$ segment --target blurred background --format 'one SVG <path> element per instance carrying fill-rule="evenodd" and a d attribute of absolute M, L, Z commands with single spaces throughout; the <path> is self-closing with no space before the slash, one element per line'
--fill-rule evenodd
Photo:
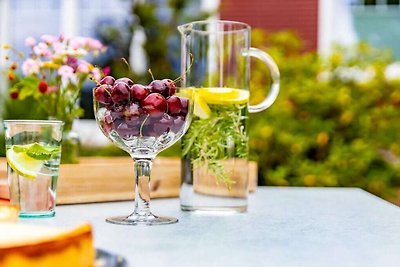
<path fill-rule="evenodd" d="M 259 185 L 300 186 L 344 186 L 359 187 L 400 205 L 400 144 L 400 60 L 400 0 L 230 0 L 92 0 L 0 0 L 0 43 L 7 43 L 25 53 L 24 39 L 29 36 L 37 38 L 45 34 L 73 36 L 77 35 L 97 38 L 109 47 L 107 52 L 99 57 L 91 59 L 92 63 L 101 67 L 109 67 L 112 75 L 117 77 L 130 76 L 135 82 L 147 83 L 152 79 L 147 71 L 150 67 L 156 78 L 177 78 L 180 72 L 180 37 L 175 26 L 191 21 L 212 18 L 241 21 L 249 24 L 253 27 L 252 46 L 264 49 L 276 60 L 281 72 L 281 93 L 273 106 L 264 112 L 250 115 L 250 158 L 259 164 Z M 81 137 L 81 155 L 121 155 L 121 151 L 108 143 L 93 125 L 91 90 L 93 84 L 88 83 L 82 89 L 81 105 L 85 111 L 84 117 L 75 123 L 74 127 Z M 40 118 L 44 115 L 27 99 L 23 101 L 13 101 L 9 99 L 7 75 L 0 76 L 0 119 Z M 265 95 L 265 89 L 269 82 L 260 62 L 252 62 L 251 88 L 251 103 L 258 103 Z M 0 69 L 5 75 L 8 67 L 4 50 L 0 50 Z M 179 144 L 163 153 L 164 156 L 179 156 Z M 134 73 L 129 71 L 120 58 L 127 58 Z M 4 138 L 0 136 L 0 155 L 4 155 Z"/>

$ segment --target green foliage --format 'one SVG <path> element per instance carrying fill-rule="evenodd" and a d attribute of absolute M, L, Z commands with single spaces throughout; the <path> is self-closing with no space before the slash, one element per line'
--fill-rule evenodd
<path fill-rule="evenodd" d="M 206 19 L 210 14 L 203 12 L 188 12 L 188 9 L 193 8 L 193 6 L 200 3 L 200 1 L 180 0 L 168 0 L 166 5 L 163 9 L 165 13 L 169 13 L 169 18 L 160 19 L 159 13 L 161 9 L 157 1 L 150 1 L 136 2 L 132 7 L 132 12 L 135 19 L 132 25 L 132 32 L 143 28 L 146 38 L 146 40 L 143 46 L 147 59 L 156 79 L 167 78 L 173 79 L 179 76 L 180 64 L 180 35 L 177 29 L 178 25 L 192 21 Z M 137 80 L 145 83 L 151 81 L 151 77 L 147 74 L 143 75 L 136 74 L 135 82 Z"/>
<path fill-rule="evenodd" d="M 258 114 L 253 114 L 250 119 L 250 149 L 252 158 L 258 160 L 262 181 L 269 185 L 321 186 L 354 186 L 363 188 L 375 194 L 388 198 L 392 197 L 393 187 L 400 185 L 399 167 L 397 163 L 400 152 L 399 139 L 400 125 L 397 120 L 400 116 L 400 80 L 386 80 L 384 73 L 386 66 L 391 63 L 390 53 L 375 49 L 364 43 L 349 49 L 338 47 L 329 58 L 321 58 L 315 53 L 302 53 L 299 38 L 293 33 L 281 33 L 267 34 L 254 30 L 253 46 L 266 49 L 276 61 L 281 71 L 281 92 L 273 106 L 267 110 Z M 265 95 L 265 66 L 255 61 L 252 70 L 252 103 L 259 102 Z"/>

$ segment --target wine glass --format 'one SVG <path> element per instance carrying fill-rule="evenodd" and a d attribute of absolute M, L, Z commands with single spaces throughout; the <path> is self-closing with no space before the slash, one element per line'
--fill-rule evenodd
<path fill-rule="evenodd" d="M 177 223 L 177 218 L 156 216 L 150 210 L 150 178 L 152 161 L 159 152 L 169 147 L 181 138 L 188 128 L 192 117 L 193 103 L 192 91 L 189 89 L 177 88 L 172 80 L 168 79 L 152 81 L 148 86 L 133 83 L 130 79 L 126 78 L 115 79 L 110 76 L 105 76 L 93 90 L 94 109 L 96 120 L 103 134 L 119 147 L 130 154 L 134 162 L 135 182 L 135 200 L 134 209 L 131 215 L 107 218 L 106 221 L 114 224 L 137 225 L 155 225 Z"/>

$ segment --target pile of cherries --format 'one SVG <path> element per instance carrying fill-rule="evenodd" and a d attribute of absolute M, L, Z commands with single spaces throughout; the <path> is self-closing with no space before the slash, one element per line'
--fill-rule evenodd
<path fill-rule="evenodd" d="M 109 134 L 114 130 L 122 138 L 130 138 L 135 136 L 150 137 L 158 137 L 166 133 L 172 132 L 177 133 L 183 127 L 188 111 L 188 99 L 183 97 L 175 96 L 176 88 L 175 82 L 169 79 L 158 80 L 154 80 L 147 86 L 136 84 L 129 78 L 124 78 L 116 79 L 111 76 L 105 76 L 97 85 L 94 89 L 94 96 L 100 107 L 102 106 L 106 108 L 103 116 L 96 116 L 105 133 Z"/>

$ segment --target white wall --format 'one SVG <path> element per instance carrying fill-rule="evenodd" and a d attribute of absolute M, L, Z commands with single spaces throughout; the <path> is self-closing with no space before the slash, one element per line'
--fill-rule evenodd
<path fill-rule="evenodd" d="M 321 55 L 327 55 L 331 52 L 333 44 L 351 45 L 357 42 L 357 35 L 354 29 L 353 24 L 350 4 L 353 0 L 319 0 L 318 25 L 318 50 Z"/>

